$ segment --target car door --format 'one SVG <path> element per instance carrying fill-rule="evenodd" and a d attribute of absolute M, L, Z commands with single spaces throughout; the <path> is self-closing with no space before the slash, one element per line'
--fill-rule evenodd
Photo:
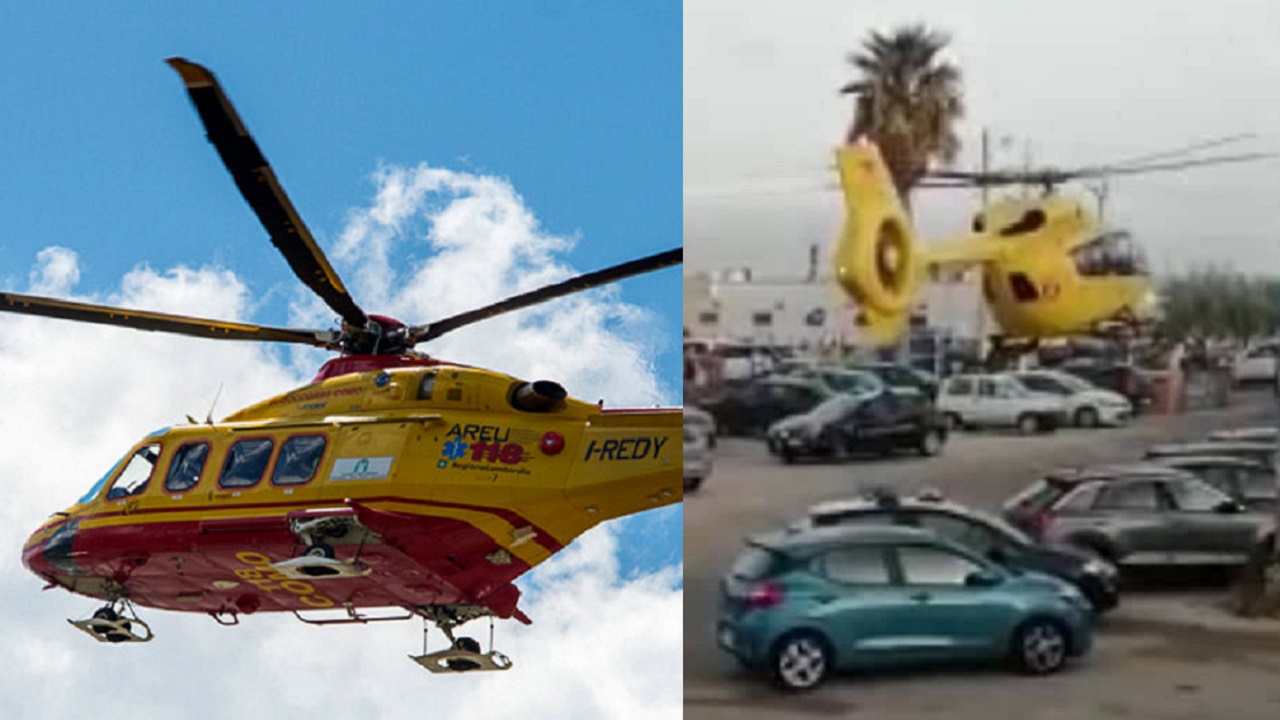
<path fill-rule="evenodd" d="M 1014 414 L 1011 410 L 1012 399 L 997 378 L 989 377 L 983 377 L 977 382 L 978 388 L 977 409 L 974 414 L 977 419 L 984 424 L 993 425 L 1009 425 L 1014 423 Z"/>
<path fill-rule="evenodd" d="M 897 577 L 905 592 L 908 602 L 896 616 L 906 627 L 911 641 L 903 644 L 913 648 L 914 660 L 938 660 L 988 655 L 994 646 L 1005 641 L 1015 613 L 1002 596 L 999 588 L 970 585 L 967 581 L 977 573 L 991 573 L 1003 577 L 1004 573 L 993 565 L 981 563 L 975 558 L 940 545 L 922 543 L 895 546 L 891 554 L 896 561 Z"/>
<path fill-rule="evenodd" d="M 969 376 L 957 376 L 948 381 L 942 395 L 940 406 L 944 411 L 959 415 L 968 423 L 972 417 L 976 388 L 975 380 Z"/>
<path fill-rule="evenodd" d="M 901 610 L 910 603 L 902 586 L 894 582 L 886 547 L 878 545 L 853 545 L 831 549 L 816 557 L 811 563 L 811 571 L 825 581 L 825 590 L 812 598 L 814 606 L 810 616 L 827 629 L 836 648 L 836 654 L 855 663 L 881 663 L 909 657 L 918 652 L 919 638 L 912 631 Z"/>
<path fill-rule="evenodd" d="M 1116 549 L 1116 559 L 1123 565 L 1165 565 L 1173 560 L 1179 530 L 1165 494 L 1157 486 L 1156 481 L 1144 479 L 1134 480 L 1116 479 L 1101 486 L 1086 514 L 1074 518 L 1074 532 L 1080 535 L 1094 533 L 1105 536 Z"/>
<path fill-rule="evenodd" d="M 1256 542 L 1257 518 L 1241 511 L 1233 499 L 1199 479 L 1187 478 L 1170 480 L 1162 483 L 1162 489 L 1167 494 L 1175 527 L 1174 561 L 1179 564 L 1203 564 L 1207 565 L 1240 564 L 1246 561 Z"/>

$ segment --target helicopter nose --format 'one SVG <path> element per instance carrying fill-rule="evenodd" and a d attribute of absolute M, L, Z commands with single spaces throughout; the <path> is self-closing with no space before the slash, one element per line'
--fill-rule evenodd
<path fill-rule="evenodd" d="M 22 559 L 24 566 L 34 574 L 47 579 L 56 574 L 69 575 L 86 574 L 73 560 L 73 547 L 78 531 L 79 521 L 63 517 L 50 521 L 34 532 L 24 545 Z"/>

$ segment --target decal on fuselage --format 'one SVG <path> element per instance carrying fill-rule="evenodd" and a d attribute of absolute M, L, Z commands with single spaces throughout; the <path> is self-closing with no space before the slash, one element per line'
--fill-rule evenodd
<path fill-rule="evenodd" d="M 454 424 L 445 434 L 446 440 L 441 449 L 442 459 L 436 464 L 439 469 L 447 469 L 509 473 L 525 475 L 530 474 L 530 470 L 519 466 L 533 458 L 533 453 L 524 443 L 537 443 L 536 431 L 509 428 L 492 425 Z"/>
<path fill-rule="evenodd" d="M 642 436 L 636 437 L 602 440 L 591 440 L 587 446 L 583 461 L 620 461 L 658 459 L 666 443 L 669 438 L 658 436 Z"/>
<path fill-rule="evenodd" d="M 391 466 L 394 460 L 394 456 L 381 456 L 377 457 L 337 458 L 334 463 L 328 479 L 335 481 L 384 479 L 389 476 Z"/>

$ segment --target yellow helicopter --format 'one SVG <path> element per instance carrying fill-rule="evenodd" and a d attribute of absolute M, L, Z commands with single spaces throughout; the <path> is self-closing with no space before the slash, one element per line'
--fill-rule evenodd
<path fill-rule="evenodd" d="M 937 171 L 928 174 L 924 187 L 951 188 L 1037 184 L 1046 190 L 1040 198 L 1004 198 L 978 210 L 967 233 L 926 244 L 917 239 L 876 144 L 863 137 L 836 150 L 836 160 L 847 216 L 834 253 L 835 277 L 841 289 L 858 304 L 858 326 L 872 344 L 887 345 L 898 340 L 906 328 L 921 285 L 940 272 L 980 268 L 983 297 L 1002 333 L 993 338 L 993 350 L 1029 348 L 1041 339 L 1134 329 L 1150 319 L 1154 295 L 1145 254 L 1135 239 L 1125 230 L 1104 228 L 1081 200 L 1052 193 L 1055 185 L 1074 180 L 1181 169 L 1196 166 L 1269 158 L 1264 152 L 1173 162 L 1134 164 L 1130 162 L 1081 169 L 1004 172 Z M 1215 141 L 1179 151 L 1202 148 Z M 1177 152 L 1145 156 L 1150 159 Z"/>
<path fill-rule="evenodd" d="M 683 262 L 679 248 L 586 274 L 425 325 L 410 325 L 360 309 L 322 253 L 211 71 L 195 63 L 174 57 L 167 62 L 178 72 L 213 144 L 248 203 L 297 276 L 343 318 L 340 330 L 277 328 L 0 292 L 0 311 L 220 339 L 293 343 L 339 350 L 310 383 L 226 416 L 162 429 L 141 438 L 76 504 L 54 514 L 24 543 L 22 563 L 48 584 L 107 603 L 72 625 L 102 643 L 148 642 L 154 637 L 135 607 L 202 613 L 227 626 L 257 612 L 292 612 L 307 623 L 324 624 L 418 618 L 441 629 L 450 642 L 442 650 L 422 653 L 412 659 L 435 674 L 510 669 L 511 658 L 452 630 L 477 618 L 513 618 L 527 623 L 514 580 L 605 520 L 682 501 L 681 410 L 677 408 L 612 409 L 570 398 L 563 387 L 549 379 L 530 382 L 493 371 L 451 363 L 413 351 L 416 345 L 483 319 Z"/>

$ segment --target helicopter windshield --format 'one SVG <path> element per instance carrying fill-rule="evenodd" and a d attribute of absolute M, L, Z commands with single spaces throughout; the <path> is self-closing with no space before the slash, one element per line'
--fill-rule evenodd
<path fill-rule="evenodd" d="M 109 479 L 114 475 L 124 461 L 129 456 L 125 456 L 112 465 L 110 469 L 98 480 L 94 484 L 76 503 L 83 504 L 89 502 L 95 498 Z"/>
<path fill-rule="evenodd" d="M 1104 276 L 1144 276 L 1148 274 L 1147 260 L 1144 252 L 1127 231 L 1116 230 L 1104 233 L 1073 250 L 1071 254 L 1079 273 L 1083 276 L 1095 277 Z"/>

